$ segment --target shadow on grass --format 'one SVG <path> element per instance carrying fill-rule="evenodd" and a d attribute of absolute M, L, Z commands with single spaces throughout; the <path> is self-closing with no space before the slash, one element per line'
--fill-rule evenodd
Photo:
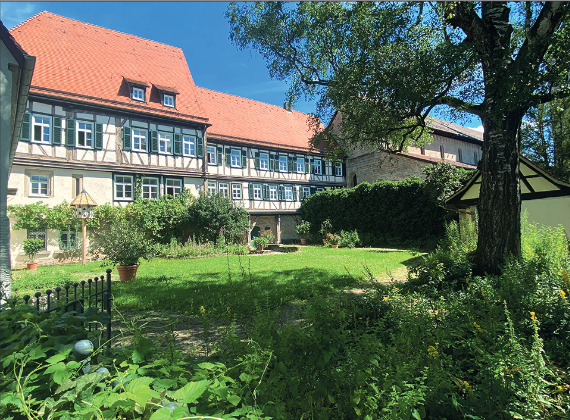
<path fill-rule="evenodd" d="M 332 274 L 326 270 L 309 268 L 295 270 L 269 271 L 252 275 L 247 272 L 231 274 L 231 281 L 228 275 L 217 272 L 201 273 L 199 281 L 194 278 L 179 278 L 175 276 L 140 276 L 126 283 L 116 283 L 113 288 L 114 301 L 120 308 L 136 311 L 159 311 L 170 310 L 191 315 L 200 315 L 202 305 L 208 315 L 219 316 L 230 313 L 237 316 L 248 316 L 262 309 L 276 309 L 295 301 L 308 299 L 316 295 L 328 294 L 333 291 L 355 286 L 360 282 L 352 276 Z"/>

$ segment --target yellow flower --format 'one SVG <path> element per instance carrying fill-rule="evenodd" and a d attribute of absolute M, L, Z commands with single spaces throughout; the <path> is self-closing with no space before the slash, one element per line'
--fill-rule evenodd
<path fill-rule="evenodd" d="M 560 296 L 564 299 L 566 299 L 566 294 L 563 290 L 559 290 L 559 292 Z"/>
<path fill-rule="evenodd" d="M 534 322 L 537 318 L 536 317 L 536 316 L 535 312 L 530 312 L 531 318 Z"/>
<path fill-rule="evenodd" d="M 473 324 L 477 330 L 477 331 L 482 332 L 483 332 L 483 330 L 475 321 Z"/>
<path fill-rule="evenodd" d="M 205 310 L 204 306 L 201 306 L 200 309 L 200 313 L 201 311 L 202 315 L 205 315 L 206 310 Z"/>
<path fill-rule="evenodd" d="M 391 299 L 387 296 L 386 296 L 384 297 L 383 298 L 384 301 L 388 301 Z"/>
<path fill-rule="evenodd" d="M 429 346 L 427 350 L 427 351 L 430 356 L 435 358 L 437 356 L 438 352 L 435 346 Z"/>
<path fill-rule="evenodd" d="M 227 310 L 227 314 L 230 315 L 231 313 L 231 309 L 228 305 L 226 312 Z"/>

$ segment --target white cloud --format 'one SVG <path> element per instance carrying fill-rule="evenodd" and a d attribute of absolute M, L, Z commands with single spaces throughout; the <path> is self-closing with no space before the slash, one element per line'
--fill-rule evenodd
<path fill-rule="evenodd" d="M 482 125 L 479 126 L 475 128 L 474 129 L 474 130 L 482 132 L 484 132 L 484 129 Z"/>
<path fill-rule="evenodd" d="M 0 2 L 0 13 L 1 19 L 5 27 L 9 29 L 21 23 L 41 10 L 39 4 L 26 2 Z"/>

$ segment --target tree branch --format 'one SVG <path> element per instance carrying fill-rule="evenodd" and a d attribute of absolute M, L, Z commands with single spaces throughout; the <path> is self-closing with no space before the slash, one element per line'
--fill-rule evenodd
<path fill-rule="evenodd" d="M 528 102 L 530 106 L 535 106 L 553 101 L 554 100 L 566 98 L 570 97 L 570 89 L 560 89 L 555 92 L 551 92 L 543 94 L 534 95 L 530 98 Z"/>

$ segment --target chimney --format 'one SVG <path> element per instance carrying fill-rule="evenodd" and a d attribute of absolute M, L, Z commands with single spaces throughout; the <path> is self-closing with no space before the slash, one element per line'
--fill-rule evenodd
<path fill-rule="evenodd" d="M 291 101 L 288 101 L 284 103 L 283 107 L 287 112 L 291 112 Z"/>

